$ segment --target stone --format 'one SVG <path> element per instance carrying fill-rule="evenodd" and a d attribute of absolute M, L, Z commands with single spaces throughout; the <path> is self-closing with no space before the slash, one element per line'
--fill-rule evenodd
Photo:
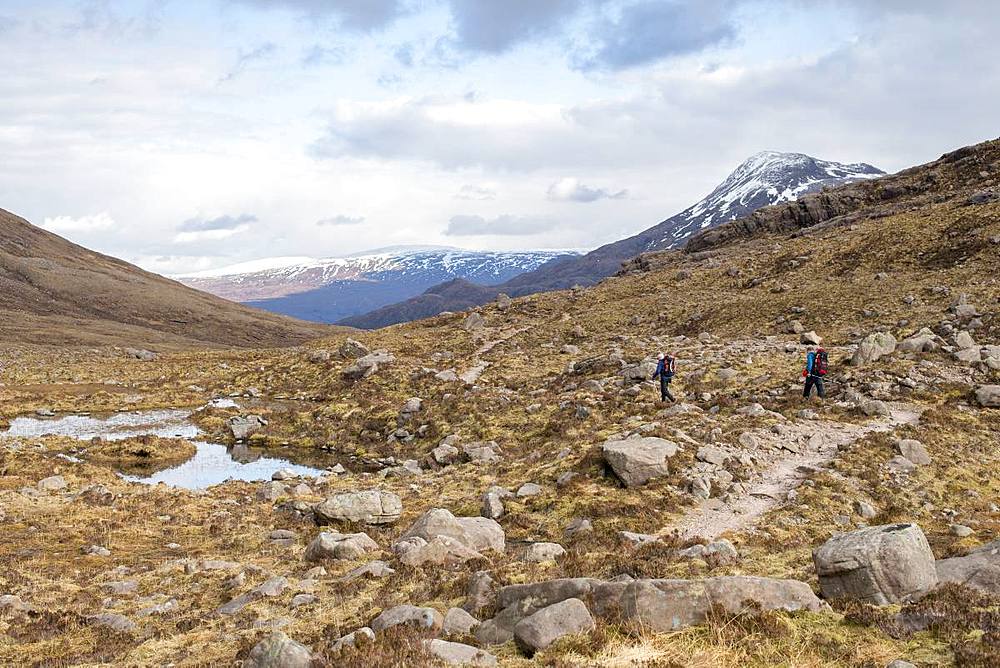
<path fill-rule="evenodd" d="M 590 520 L 586 518 L 575 518 L 570 521 L 564 531 L 564 535 L 568 538 L 572 538 L 579 535 L 585 535 L 593 532 L 593 526 Z"/>
<path fill-rule="evenodd" d="M 447 636 L 458 636 L 469 635 L 480 622 L 465 610 L 461 608 L 456 608 L 452 607 L 444 614 L 443 629 L 443 633 Z"/>
<path fill-rule="evenodd" d="M 93 625 L 109 628 L 120 633 L 128 633 L 136 630 L 136 624 L 127 618 L 119 614 L 113 613 L 101 613 L 87 618 Z"/>
<path fill-rule="evenodd" d="M 505 512 L 505 508 L 500 494 L 495 491 L 487 491 L 483 496 L 482 502 L 481 515 L 484 517 L 495 520 L 501 519 Z"/>
<path fill-rule="evenodd" d="M 440 661 L 447 665 L 454 666 L 493 667 L 498 665 L 497 658 L 493 655 L 483 650 L 469 645 L 437 639 L 425 641 L 424 646 L 430 654 Z"/>
<path fill-rule="evenodd" d="M 882 357 L 890 355 L 896 350 L 897 340 L 891 334 L 882 332 L 875 332 L 866 337 L 860 344 L 852 357 L 851 362 L 851 366 L 862 366 L 873 363 Z"/>
<path fill-rule="evenodd" d="M 417 397 L 414 397 L 407 400 L 401 408 L 399 413 L 406 414 L 414 414 L 421 411 L 423 406 L 423 402 L 421 398 Z"/>
<path fill-rule="evenodd" d="M 389 566 L 388 562 L 377 560 L 373 560 L 348 572 L 339 579 L 343 582 L 349 582 L 364 577 L 377 579 L 378 578 L 386 577 L 395 573 L 395 570 Z"/>
<path fill-rule="evenodd" d="M 970 536 L 974 533 L 973 529 L 965 525 L 959 524 L 951 524 L 948 529 L 952 535 L 961 538 L 965 538 Z"/>
<path fill-rule="evenodd" d="M 822 338 L 814 331 L 810 331 L 801 333 L 800 338 L 800 343 L 810 345 L 818 345 L 822 343 Z"/>
<path fill-rule="evenodd" d="M 484 571 L 477 571 L 470 578 L 466 594 L 466 600 L 462 607 L 466 612 L 475 613 L 492 604 L 495 599 L 494 583 L 488 572 Z"/>
<path fill-rule="evenodd" d="M 296 474 L 291 469 L 287 468 L 279 469 L 279 470 L 272 474 L 271 479 L 275 481 L 282 481 L 294 478 Z"/>
<path fill-rule="evenodd" d="M 126 348 L 124 351 L 127 356 L 142 361 L 153 361 L 157 359 L 157 353 L 144 349 Z"/>
<path fill-rule="evenodd" d="M 951 583 L 965 585 L 995 595 L 1000 595 L 1000 541 L 994 541 L 978 547 L 965 556 L 943 559 L 936 562 L 936 572 L 941 583 Z"/>
<path fill-rule="evenodd" d="M 531 563 L 541 563 L 549 561 L 555 561 L 557 558 L 566 554 L 565 550 L 560 544 L 549 542 L 542 542 L 529 545 L 524 557 L 524 561 Z"/>
<path fill-rule="evenodd" d="M 322 532 L 307 546 L 304 556 L 306 561 L 319 561 L 327 559 L 356 559 L 378 549 L 378 544 L 365 533 L 344 534 L 328 532 Z"/>
<path fill-rule="evenodd" d="M 714 567 L 733 564 L 739 561 L 739 553 L 730 541 L 726 539 L 721 539 L 705 545 L 696 545 L 677 551 L 677 557 L 684 559 L 699 559 L 706 562 L 709 566 Z"/>
<path fill-rule="evenodd" d="M 352 338 L 347 338 L 344 342 L 340 344 L 337 351 L 339 356 L 345 359 L 358 359 L 371 353 L 369 348 L 362 343 Z"/>
<path fill-rule="evenodd" d="M 821 589 L 826 599 L 850 598 L 877 605 L 883 605 L 906 601 L 934 587 L 938 580 L 935 570 L 934 558 L 924 533 L 917 524 L 894 524 L 866 528 L 834 536 L 812 554 Z"/>
<path fill-rule="evenodd" d="M 313 511 L 316 523 L 322 525 L 338 522 L 350 522 L 371 525 L 385 525 L 395 523 L 399 518 L 403 510 L 401 498 L 393 493 L 374 489 L 363 491 L 337 494 L 314 506 Z"/>
<path fill-rule="evenodd" d="M 512 305 L 513 301 L 511 297 L 505 293 L 499 293 L 495 301 L 496 305 L 501 311 L 505 311 L 509 309 Z"/>
<path fill-rule="evenodd" d="M 403 535 L 401 539 L 417 536 L 429 541 L 438 536 L 444 536 L 452 538 L 475 551 L 492 550 L 503 553 L 505 545 L 505 535 L 503 529 L 496 521 L 481 517 L 456 517 L 446 509 L 436 508 L 424 513 Z"/>
<path fill-rule="evenodd" d="M 472 332 L 480 330 L 484 328 L 486 324 L 485 320 L 482 315 L 477 312 L 472 312 L 462 321 L 462 328 L 468 332 Z"/>
<path fill-rule="evenodd" d="M 517 645 L 529 655 L 546 648 L 559 639 L 565 636 L 587 632 L 595 628 L 595 621 L 583 601 L 576 598 L 571 598 L 546 607 L 523 619 L 516 624 L 513 631 Z"/>
<path fill-rule="evenodd" d="M 309 668 L 312 664 L 313 657 L 308 647 L 290 639 L 284 632 L 276 631 L 259 642 L 254 646 L 244 664 L 244 668 Z"/>
<path fill-rule="evenodd" d="M 256 493 L 256 498 L 262 501 L 273 502 L 286 494 L 286 488 L 281 482 L 271 481 L 262 484 L 258 489 Z"/>
<path fill-rule="evenodd" d="M 378 350 L 357 359 L 354 364 L 344 367 L 341 372 L 341 375 L 348 380 L 356 381 L 361 380 L 370 376 L 378 371 L 380 365 L 395 362 L 395 356 L 385 350 Z"/>
<path fill-rule="evenodd" d="M 703 446 L 696 452 L 696 460 L 715 465 L 723 465 L 728 457 L 728 456 L 722 449 L 712 446 Z"/>
<path fill-rule="evenodd" d="M 938 337 L 928 328 L 925 328 L 898 343 L 897 350 L 901 352 L 911 352 L 922 353 L 933 352 L 939 349 Z"/>
<path fill-rule="evenodd" d="M 492 463 L 500 460 L 499 453 L 499 448 L 495 442 L 476 442 L 465 445 L 462 449 L 465 456 L 469 461 L 476 463 Z"/>
<path fill-rule="evenodd" d="M 442 444 L 431 450 L 431 455 L 435 462 L 442 466 L 451 465 L 457 461 L 460 453 L 459 449 L 449 444 Z"/>
<path fill-rule="evenodd" d="M 363 627 L 338 639 L 331 648 L 332 654 L 337 654 L 347 647 L 353 647 L 363 642 L 373 642 L 375 639 L 375 633 L 370 627 Z"/>
<path fill-rule="evenodd" d="M 953 356 L 956 360 L 970 364 L 982 362 L 982 356 L 979 348 L 969 348 L 957 350 L 953 354 Z"/>
<path fill-rule="evenodd" d="M 976 390 L 976 401 L 980 406 L 988 408 L 1000 408 L 1000 385 L 981 385 Z"/>
<path fill-rule="evenodd" d="M 891 410 L 888 405 L 884 401 L 876 400 L 866 400 L 861 403 L 859 407 L 862 413 L 870 417 L 876 416 L 883 417 L 887 417 L 891 415 Z"/>
<path fill-rule="evenodd" d="M 287 579 L 281 576 L 277 576 L 269 579 L 253 590 L 261 596 L 272 598 L 280 595 L 284 592 L 288 585 Z"/>
<path fill-rule="evenodd" d="M 954 342 L 956 347 L 961 350 L 968 349 L 975 347 L 976 345 L 975 341 L 972 336 L 968 331 L 963 330 L 954 336 Z"/>
<path fill-rule="evenodd" d="M 304 593 L 298 594 L 293 597 L 290 603 L 291 608 L 296 608 L 314 604 L 319 600 L 317 596 L 311 594 Z"/>
<path fill-rule="evenodd" d="M 622 543 L 632 548 L 637 548 L 660 541 L 660 537 L 652 534 L 645 534 L 622 530 L 618 534 L 619 538 Z"/>
<path fill-rule="evenodd" d="M 370 626 L 375 633 L 379 633 L 389 628 L 401 625 L 409 626 L 424 631 L 429 631 L 435 634 L 441 630 L 444 621 L 441 613 L 432 608 L 415 606 L 406 604 L 397 606 L 384 611 L 373 620 Z"/>
<path fill-rule="evenodd" d="M 229 427 L 234 439 L 238 441 L 242 441 L 257 433 L 268 424 L 266 420 L 258 415 L 248 415 L 246 416 L 235 416 L 229 419 Z"/>
<path fill-rule="evenodd" d="M 41 480 L 36 484 L 36 488 L 41 491 L 59 491 L 67 488 L 67 483 L 63 477 L 59 475 L 54 475 Z"/>
<path fill-rule="evenodd" d="M 657 437 L 644 437 L 622 440 L 608 440 L 602 447 L 603 456 L 618 478 L 628 487 L 640 486 L 653 479 L 669 474 L 668 460 L 680 450 L 675 443 Z"/>
<path fill-rule="evenodd" d="M 897 659 L 887 664 L 886 668 L 917 668 L 917 666 L 909 662 L 903 660 Z"/>
<path fill-rule="evenodd" d="M 897 449 L 900 455 L 904 457 L 914 464 L 921 466 L 925 466 L 931 464 L 931 459 L 924 445 L 919 441 L 911 439 L 903 439 L 896 443 Z"/>
<path fill-rule="evenodd" d="M 459 566 L 471 560 L 484 558 L 482 554 L 452 537 L 439 535 L 428 541 L 421 537 L 414 536 L 400 540 L 393 545 L 392 549 L 403 564 L 413 567 L 428 564 L 450 567 Z"/>
<path fill-rule="evenodd" d="M 541 494 L 543 491 L 542 487 L 534 483 L 524 483 L 516 492 L 516 496 L 520 498 L 535 496 Z"/>
<path fill-rule="evenodd" d="M 872 504 L 862 500 L 856 500 L 852 505 L 853 509 L 856 514 L 864 519 L 873 519 L 877 514 L 877 510 Z"/>

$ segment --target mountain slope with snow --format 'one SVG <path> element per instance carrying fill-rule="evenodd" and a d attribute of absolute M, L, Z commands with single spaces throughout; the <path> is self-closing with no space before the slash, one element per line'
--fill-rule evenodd
<path fill-rule="evenodd" d="M 606 245 L 582 256 L 547 265 L 520 275 L 489 291 L 478 289 L 466 296 L 452 285 L 444 297 L 436 288 L 425 295 L 360 316 L 346 319 L 342 324 L 365 328 L 376 328 L 420 317 L 428 317 L 445 310 L 459 310 L 471 303 L 485 303 L 501 292 L 514 296 L 593 284 L 617 272 L 623 262 L 641 253 L 682 247 L 694 234 L 745 216 L 764 206 L 793 201 L 804 194 L 824 188 L 882 176 L 885 172 L 865 163 L 845 164 L 816 159 L 804 154 L 765 151 L 752 156 L 738 167 L 704 199 L 678 214 L 632 237 Z"/>
<path fill-rule="evenodd" d="M 570 251 L 479 252 L 443 247 L 400 247 L 384 249 L 342 258 L 268 258 L 176 278 L 187 285 L 231 300 L 249 304 L 274 312 L 320 322 L 333 322 L 418 295 L 428 288 L 457 278 L 479 285 L 491 285 L 504 282 L 524 272 L 533 270 L 555 259 L 576 256 Z"/>

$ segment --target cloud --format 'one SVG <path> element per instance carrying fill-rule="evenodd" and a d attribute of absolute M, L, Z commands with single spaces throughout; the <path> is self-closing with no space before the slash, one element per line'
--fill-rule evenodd
<path fill-rule="evenodd" d="M 198 232 L 228 230 L 233 230 L 242 227 L 248 226 L 248 224 L 259 222 L 256 216 L 248 214 L 242 214 L 238 216 L 225 215 L 209 219 L 198 217 L 184 221 L 177 229 L 182 232 Z"/>
<path fill-rule="evenodd" d="M 496 199 L 497 195 L 496 189 L 483 185 L 464 184 L 455 196 L 455 199 L 466 200 L 475 200 L 479 201 L 492 200 Z"/>
<path fill-rule="evenodd" d="M 75 218 L 68 216 L 61 216 L 45 218 L 41 226 L 45 229 L 57 233 L 70 233 L 91 232 L 109 230 L 116 227 L 116 222 L 106 211 L 97 214 Z"/>
<path fill-rule="evenodd" d="M 592 29 L 588 40 L 593 46 L 588 54 L 574 56 L 574 65 L 582 70 L 605 69 L 622 69 L 650 63 L 664 58 L 700 52 L 710 47 L 730 42 L 737 36 L 733 13 L 736 0 L 642 0 L 634 4 L 625 5 L 615 18 L 605 18 Z"/>
<path fill-rule="evenodd" d="M 338 215 L 333 217 L 322 219 L 316 222 L 316 225 L 321 226 L 346 226 L 359 225 L 365 222 L 365 217 L 360 216 L 354 217 L 343 215 Z"/>
<path fill-rule="evenodd" d="M 628 191 L 624 189 L 614 192 L 601 188 L 596 188 L 585 185 L 574 178 L 564 178 L 549 187 L 547 195 L 550 201 L 568 201 L 584 203 L 588 203 L 603 199 L 625 199 L 628 195 Z"/>
<path fill-rule="evenodd" d="M 219 79 L 219 83 L 230 82 L 239 76 L 253 63 L 267 58 L 277 51 L 277 46 L 271 42 L 267 42 L 247 52 L 241 52 L 236 63 L 229 72 Z"/>
<path fill-rule="evenodd" d="M 448 236 L 485 236 L 489 235 L 516 236 L 539 234 L 554 229 L 558 223 L 549 217 L 519 216 L 504 214 L 491 219 L 487 219 L 478 215 L 458 215 L 451 217 L 444 234 Z"/>
<path fill-rule="evenodd" d="M 473 0 L 449 0 L 454 24 L 456 47 L 468 51 L 496 54 L 501 53 L 518 44 L 539 39 L 560 31 L 571 17 L 592 0 L 509 0 L 495 1 Z"/>
<path fill-rule="evenodd" d="M 306 66 L 336 65 L 344 63 L 348 53 L 346 48 L 339 46 L 325 46 L 317 44 L 305 50 L 301 60 L 302 64 Z"/>
<path fill-rule="evenodd" d="M 331 17 L 337 19 L 342 27 L 360 31 L 369 31 L 386 27 L 406 11 L 401 0 L 233 0 L 242 4 L 263 9 L 279 9 L 293 11 L 307 16 L 315 20 Z"/>

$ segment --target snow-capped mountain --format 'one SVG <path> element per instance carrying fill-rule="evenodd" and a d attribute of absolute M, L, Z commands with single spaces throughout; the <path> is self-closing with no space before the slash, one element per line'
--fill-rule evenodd
<path fill-rule="evenodd" d="M 573 251 L 534 251 L 482 252 L 443 247 L 424 247 L 385 248 L 340 258 L 279 257 L 262 259 L 213 270 L 174 277 L 184 284 L 231 300 L 249 304 L 275 312 L 320 322 L 333 322 L 417 295 L 433 285 L 458 278 L 480 285 L 498 284 L 555 259 L 576 256 Z"/>
<path fill-rule="evenodd" d="M 358 316 L 346 319 L 343 324 L 365 328 L 376 328 L 421 317 L 428 317 L 445 310 L 460 310 L 472 304 L 485 303 L 501 292 L 514 296 L 568 288 L 574 285 L 590 285 L 616 273 L 625 261 L 642 253 L 681 247 L 697 232 L 750 214 L 764 206 L 795 200 L 805 194 L 822 188 L 885 175 L 881 170 L 864 163 L 844 164 L 816 159 L 804 154 L 766 151 L 753 155 L 743 163 L 706 197 L 682 212 L 633 236 L 601 247 L 581 256 L 549 264 L 517 276 L 487 291 L 476 286 L 447 285 L 433 288 L 423 295 Z"/>
<path fill-rule="evenodd" d="M 883 176 L 884 172 L 866 163 L 844 164 L 816 159 L 804 154 L 763 151 L 752 156 L 738 167 L 709 195 L 694 205 L 657 226 L 645 250 L 657 250 L 682 246 L 690 236 L 701 230 L 743 217 L 764 206 L 795 200 L 800 196 L 824 187 Z"/>

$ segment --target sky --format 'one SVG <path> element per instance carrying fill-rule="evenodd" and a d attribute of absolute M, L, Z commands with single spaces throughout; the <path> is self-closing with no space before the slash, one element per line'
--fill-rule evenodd
<path fill-rule="evenodd" d="M 1000 3 L 963 0 L 402 0 L 0 0 L 0 206 L 78 243 L 164 274 L 182 274 L 273 256 L 338 256 L 398 244 L 436 244 L 475 249 L 593 248 L 648 228 L 702 198 L 746 157 L 761 150 L 793 151 L 842 162 L 867 162 L 890 172 L 929 161 L 954 148 L 1000 136 Z"/>

